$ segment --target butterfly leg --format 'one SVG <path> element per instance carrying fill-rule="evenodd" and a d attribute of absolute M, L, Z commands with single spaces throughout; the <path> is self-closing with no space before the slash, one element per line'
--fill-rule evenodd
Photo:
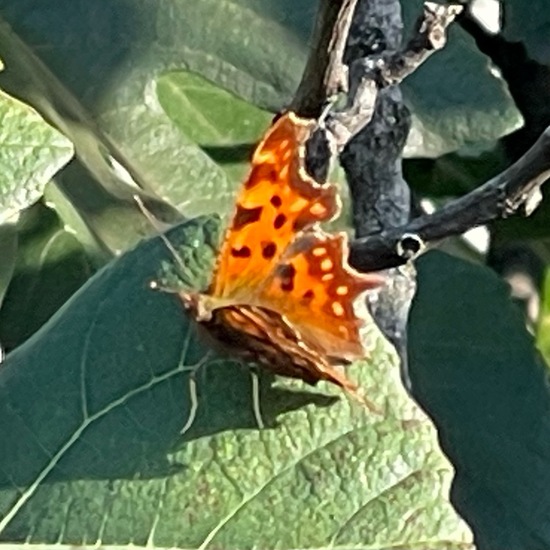
<path fill-rule="evenodd" d="M 265 423 L 263 419 L 261 410 L 260 391 L 260 380 L 259 367 L 254 364 L 250 366 L 250 372 L 252 384 L 252 406 L 254 415 L 259 429 L 261 430 L 265 428 Z"/>

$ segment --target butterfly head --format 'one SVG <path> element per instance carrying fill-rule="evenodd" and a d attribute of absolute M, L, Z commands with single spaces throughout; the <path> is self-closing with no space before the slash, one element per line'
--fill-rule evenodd
<path fill-rule="evenodd" d="M 196 321 L 201 322 L 206 322 L 211 321 L 215 310 L 235 305 L 233 301 L 217 297 L 207 294 L 186 290 L 178 293 L 186 309 L 191 312 Z"/>

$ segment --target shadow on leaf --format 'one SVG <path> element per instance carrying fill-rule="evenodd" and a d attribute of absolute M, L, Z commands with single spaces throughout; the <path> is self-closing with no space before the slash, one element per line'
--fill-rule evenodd
<path fill-rule="evenodd" d="M 152 291 L 149 285 L 168 253 L 159 237 L 145 242 L 98 272 L 36 333 L 24 344 L 9 354 L 0 371 L 0 439 L 4 450 L 0 457 L 0 486 L 9 488 L 56 480 L 142 478 L 172 475 L 188 465 L 171 463 L 170 454 L 183 447 L 186 442 L 229 430 L 254 430 L 277 427 L 277 416 L 310 405 L 327 407 L 338 399 L 304 391 L 295 392 L 273 386 L 274 378 L 268 374 L 251 375 L 250 368 L 234 360 L 223 359 L 204 330 L 188 317 L 175 296 Z M 182 224 L 183 243 L 190 242 L 197 260 L 199 251 L 217 225 L 206 218 Z"/>

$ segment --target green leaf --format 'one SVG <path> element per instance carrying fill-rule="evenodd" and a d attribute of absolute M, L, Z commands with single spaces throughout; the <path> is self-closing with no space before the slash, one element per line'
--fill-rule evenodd
<path fill-rule="evenodd" d="M 124 127 L 124 132 L 137 133 L 140 137 L 133 145 L 141 160 L 149 159 L 157 172 L 162 171 L 157 190 L 163 197 L 167 197 L 187 215 L 216 212 L 227 214 L 232 210 L 234 191 L 248 170 L 250 155 L 255 143 L 269 125 L 272 115 L 242 100 L 195 74 L 180 71 L 167 73 L 158 78 L 155 88 L 160 105 L 168 117 L 157 113 L 145 112 L 133 123 Z M 152 145 L 150 141 L 151 134 L 143 126 L 141 131 L 137 131 L 137 126 L 149 125 L 159 145 Z M 181 156 L 174 154 L 175 140 L 186 144 Z M 163 137 L 158 139 L 160 133 Z"/>
<path fill-rule="evenodd" d="M 436 159 L 410 159 L 405 161 L 403 166 L 405 178 L 414 190 L 428 196 L 449 198 L 462 195 L 481 185 L 507 167 L 509 162 L 500 144 L 486 151 L 475 150 L 471 152 L 461 151 L 444 155 Z"/>
<path fill-rule="evenodd" d="M 9 355 L 0 371 L 0 525 L 1 541 L 24 540 L 32 544 L 68 544 L 141 545 L 189 548 L 309 548 L 338 547 L 462 549 L 471 535 L 446 501 L 452 471 L 439 452 L 434 429 L 402 388 L 394 354 L 381 340 L 369 364 L 356 364 L 349 371 L 385 412 L 378 416 L 349 401 L 340 391 L 321 383 L 314 389 L 298 381 L 276 379 L 262 371 L 253 377 L 249 368 L 218 353 L 207 335 L 188 318 L 177 298 L 148 288 L 162 262 L 172 260 L 158 237 L 143 243 L 96 274 L 32 339 Z M 187 251 L 187 265 L 198 267 L 212 260 L 219 224 L 204 218 L 190 221 L 169 234 L 175 245 Z"/>
<path fill-rule="evenodd" d="M 547 364 L 550 365 L 550 272 L 547 268 L 542 291 L 541 305 L 536 332 L 536 340 L 538 348 L 545 359 Z"/>
<path fill-rule="evenodd" d="M 511 42 L 521 42 L 527 50 L 528 57 L 543 65 L 547 65 L 549 60 L 548 51 L 548 38 L 550 27 L 550 2 L 547 0 L 535 0 L 529 3 L 529 7 L 527 10 L 525 3 L 520 0 L 505 0 L 503 7 L 504 16 L 503 21 L 502 34 L 505 39 Z"/>
<path fill-rule="evenodd" d="M 511 301 L 509 288 L 490 270 L 438 253 L 429 253 L 419 261 L 418 293 L 414 301 L 409 320 L 409 355 L 414 394 L 433 419 L 438 429 L 443 449 L 457 468 L 452 494 L 454 503 L 473 529 L 478 549 L 511 548 L 518 550 L 546 549 L 550 544 L 547 520 L 550 461 L 550 399 L 547 382 L 547 371 L 535 349 L 532 335 L 527 331 L 521 312 Z"/>
<path fill-rule="evenodd" d="M 73 148 L 71 142 L 48 124 L 30 107 L 0 91 L 0 224 L 35 202 L 42 196 L 45 186 L 54 174 L 73 157 Z"/>
<path fill-rule="evenodd" d="M 477 49 L 474 39 L 456 25 L 452 25 L 448 32 L 448 42 L 442 50 L 435 53 L 403 82 L 403 95 L 412 112 L 413 123 L 404 153 L 406 157 L 435 157 L 473 145 L 490 143 L 523 126 L 523 119 L 511 96 L 506 83 L 493 69 L 491 60 Z M 423 1 L 418 0 L 411 2 L 402 2 L 405 25 L 409 29 L 420 12 Z"/>
<path fill-rule="evenodd" d="M 49 202 L 86 249 L 87 254 L 99 264 L 135 243 L 150 225 L 138 209 L 133 197 L 140 185 L 147 189 L 147 185 L 131 163 L 124 159 L 118 149 L 107 136 L 102 133 L 88 113 L 37 57 L 0 18 L 0 47 L 7 69 L 0 74 L 0 84 L 14 95 L 36 107 L 42 115 L 73 141 L 77 157 L 56 178 L 53 186 L 59 187 L 57 192 L 50 192 Z M 176 210 L 165 203 L 163 212 L 168 221 L 180 220 L 182 215 L 175 216 Z M 119 231 L 122 224 L 128 231 Z"/>
<path fill-rule="evenodd" d="M 17 232 L 14 224 L 7 224 L 0 225 L 0 258 L 3 258 L 0 262 L 0 310 L 2 305 L 3 299 L 14 272 L 17 253 L 18 243 Z"/>
<path fill-rule="evenodd" d="M 168 73 L 160 77 L 157 82 L 157 92 L 159 101 L 167 114 L 182 130 L 187 136 L 201 147 L 227 174 L 231 188 L 225 199 L 232 197 L 232 191 L 244 177 L 249 167 L 249 162 L 254 146 L 271 123 L 273 115 L 246 102 L 195 74 L 180 71 Z M 220 189 L 216 188 L 201 195 L 201 199 L 214 199 L 212 190 L 219 201 Z M 189 182 L 191 189 L 196 186 L 196 182 Z"/>
<path fill-rule="evenodd" d="M 54 212 L 39 203 L 23 213 L 17 225 L 12 228 L 12 235 L 18 244 L 16 254 L 3 256 L 0 250 L 0 272 L 11 263 L 12 275 L 0 313 L 0 342 L 8 349 L 12 349 L 23 342 L 42 326 L 91 275 L 93 268 L 75 237 L 63 228 Z"/>
<path fill-rule="evenodd" d="M 78 87 L 86 79 L 85 95 L 101 95 L 100 104 L 90 105 L 101 126 L 118 145 L 118 158 L 124 157 L 123 166 L 141 183 L 180 208 L 192 214 L 227 208 L 227 196 L 233 187 L 224 172 L 194 143 L 179 132 L 159 107 L 155 80 L 164 70 L 176 68 L 203 68 L 203 75 L 230 81 L 229 89 L 251 92 L 244 97 L 265 95 L 275 97 L 268 85 L 261 85 L 257 80 L 271 74 L 272 65 L 290 76 L 292 68 L 298 78 L 305 49 L 300 40 L 292 37 L 282 22 L 311 24 L 312 14 L 304 18 L 304 11 L 287 0 L 274 7 L 267 1 L 263 7 L 254 2 L 249 6 L 237 6 L 237 21 L 248 28 L 258 28 L 255 43 L 260 58 L 252 62 L 248 52 L 242 50 L 241 33 L 225 35 L 229 40 L 221 46 L 219 59 L 214 53 L 220 45 L 212 42 L 222 36 L 220 29 L 226 26 L 227 18 L 235 15 L 233 7 L 215 2 L 176 2 L 168 10 L 166 5 L 140 2 L 130 8 L 117 2 L 108 2 L 98 11 L 83 1 L 75 13 L 73 9 L 79 2 L 49 7 L 45 18 L 33 19 L 37 6 L 24 2 L 15 11 L 11 5 L 1 12 L 17 31 L 21 30 L 24 38 L 26 30 L 38 24 L 42 43 L 51 41 L 51 51 L 57 51 L 49 60 L 63 82 Z M 125 32 L 114 37 L 103 24 L 107 19 L 126 20 Z M 95 47 L 92 59 L 88 48 L 82 49 L 82 36 L 93 27 L 95 36 L 90 38 Z M 274 56 L 282 43 L 288 51 L 288 58 L 277 57 L 278 63 L 267 62 L 264 56 Z M 212 199 L 200 197 L 201 182 L 220 192 L 212 193 Z M 59 99 L 60 91 L 50 88 L 49 105 L 67 104 Z M 60 16 L 57 33 L 50 34 L 51 17 Z M 158 23 L 159 34 L 147 32 L 154 19 Z M 130 53 L 123 66 L 119 67 L 120 57 Z M 94 67 L 99 68 L 101 78 L 94 80 Z M 263 40 L 266 35 L 277 39 L 271 42 Z M 18 90 L 22 89 L 19 82 L 10 82 Z M 207 22 L 198 34 L 197 27 Z M 190 196 L 188 192 L 190 187 L 196 191 Z M 59 36 L 65 36 L 59 45 Z M 63 27 L 70 19 L 71 25 Z"/>

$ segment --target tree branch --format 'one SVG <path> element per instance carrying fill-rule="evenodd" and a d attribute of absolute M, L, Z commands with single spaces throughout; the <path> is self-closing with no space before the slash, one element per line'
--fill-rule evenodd
<path fill-rule="evenodd" d="M 378 54 L 362 58 L 353 58 L 348 60 L 356 74 L 352 81 L 357 83 L 350 92 L 345 109 L 329 117 L 329 127 L 335 136 L 338 150 L 342 150 L 351 137 L 367 124 L 372 115 L 376 98 L 376 90 L 398 83 L 411 73 L 435 51 L 443 48 L 446 42 L 446 29 L 463 8 L 457 4 L 445 6 L 426 1 L 422 15 L 416 21 L 414 34 L 403 51 L 393 52 L 383 49 Z M 358 0 L 321 0 L 317 14 L 309 57 L 300 83 L 288 108 L 305 118 L 319 118 L 326 104 L 341 92 L 347 92 L 349 88 L 348 66 L 343 60 L 351 24 Z"/>
<path fill-rule="evenodd" d="M 380 91 L 392 86 L 410 74 L 435 51 L 445 46 L 447 27 L 461 10 L 459 5 L 442 6 L 426 1 L 423 13 L 417 22 L 413 36 L 402 50 L 392 50 L 381 45 L 379 54 L 374 46 L 368 55 L 354 59 L 353 45 L 348 44 L 347 60 L 343 56 L 343 45 L 348 39 L 351 17 L 357 7 L 358 0 L 322 0 L 317 21 L 314 43 L 302 82 L 290 107 L 303 116 L 319 116 L 328 99 L 339 91 L 345 90 L 347 74 L 345 61 L 350 62 L 348 100 L 344 109 L 330 114 L 327 118 L 327 137 L 334 137 L 337 151 L 342 151 L 356 134 L 370 122 L 375 111 Z M 458 235 L 474 227 L 518 213 L 530 214 L 538 204 L 541 186 L 550 175 L 550 127 L 524 156 L 502 173 L 460 199 L 451 202 L 434 214 L 420 216 L 407 223 L 385 223 L 389 218 L 377 202 L 386 192 L 380 185 L 377 194 L 371 189 L 366 202 L 372 207 L 378 208 L 378 228 L 357 231 L 362 237 L 352 242 L 350 260 L 355 267 L 363 271 L 386 269 L 404 264 L 428 246 L 448 237 Z M 321 146 L 313 156 L 324 156 L 316 161 L 317 171 L 324 172 L 318 166 L 328 165 L 328 156 L 335 151 Z M 363 174 L 363 187 L 375 187 L 373 180 Z M 353 195 L 355 185 L 350 181 Z"/>
<path fill-rule="evenodd" d="M 540 202 L 540 187 L 550 176 L 550 127 L 548 127 L 534 144 L 522 157 L 503 172 L 463 197 L 449 203 L 434 214 L 421 216 L 402 226 L 383 231 L 379 234 L 358 239 L 352 243 L 350 261 L 355 267 L 363 271 L 372 271 L 402 265 L 415 256 L 427 245 L 435 243 L 447 237 L 458 235 L 474 227 L 515 214 L 530 215 Z"/>
<path fill-rule="evenodd" d="M 395 85 L 412 72 L 436 50 L 442 48 L 446 41 L 446 29 L 462 8 L 457 5 L 443 6 L 426 1 L 423 12 L 416 22 L 415 31 L 404 50 L 398 49 L 401 38 L 401 22 L 398 4 L 385 0 L 370 4 L 362 0 L 321 0 L 317 16 L 310 54 L 301 82 L 289 108 L 301 116 L 319 118 L 325 106 L 335 94 L 350 87 L 345 109 L 328 114 L 325 125 L 308 141 L 306 163 L 309 173 L 318 181 L 324 181 L 331 161 L 372 118 L 376 108 L 379 92 Z M 386 148 L 394 152 L 389 156 L 383 154 L 388 166 L 393 165 L 400 157 L 408 129 L 408 113 L 397 92 L 390 92 L 388 99 L 379 104 L 380 121 L 390 122 L 382 132 L 394 140 L 393 146 L 388 139 Z M 380 179 L 363 178 L 356 186 L 349 180 L 357 212 L 370 214 L 375 201 L 385 194 L 385 203 L 393 203 L 395 193 L 380 184 Z M 389 220 L 392 226 L 398 225 L 404 221 L 401 217 L 396 218 L 381 208 L 375 229 L 380 229 Z M 407 192 L 398 191 L 399 200 L 393 205 L 408 214 L 408 206 L 402 204 Z M 379 151 L 372 150 L 371 164 L 380 176 Z M 369 186 L 367 206 L 353 190 Z M 355 219 L 355 226 L 359 235 L 364 234 L 361 219 Z M 349 36 L 352 20 L 356 22 L 353 36 Z M 363 144 L 362 150 L 368 150 L 367 144 Z M 351 67 L 348 82 L 348 63 Z M 403 181 L 398 187 L 407 187 Z M 358 162 L 365 166 L 364 158 Z M 380 134 L 374 127 L 372 132 Z"/>
<path fill-rule="evenodd" d="M 357 0 L 321 0 L 318 9 L 309 57 L 297 90 L 288 108 L 301 116 L 308 118 L 319 118 L 327 102 L 337 94 L 348 89 L 347 70 L 343 63 L 343 55 L 351 23 Z"/>

